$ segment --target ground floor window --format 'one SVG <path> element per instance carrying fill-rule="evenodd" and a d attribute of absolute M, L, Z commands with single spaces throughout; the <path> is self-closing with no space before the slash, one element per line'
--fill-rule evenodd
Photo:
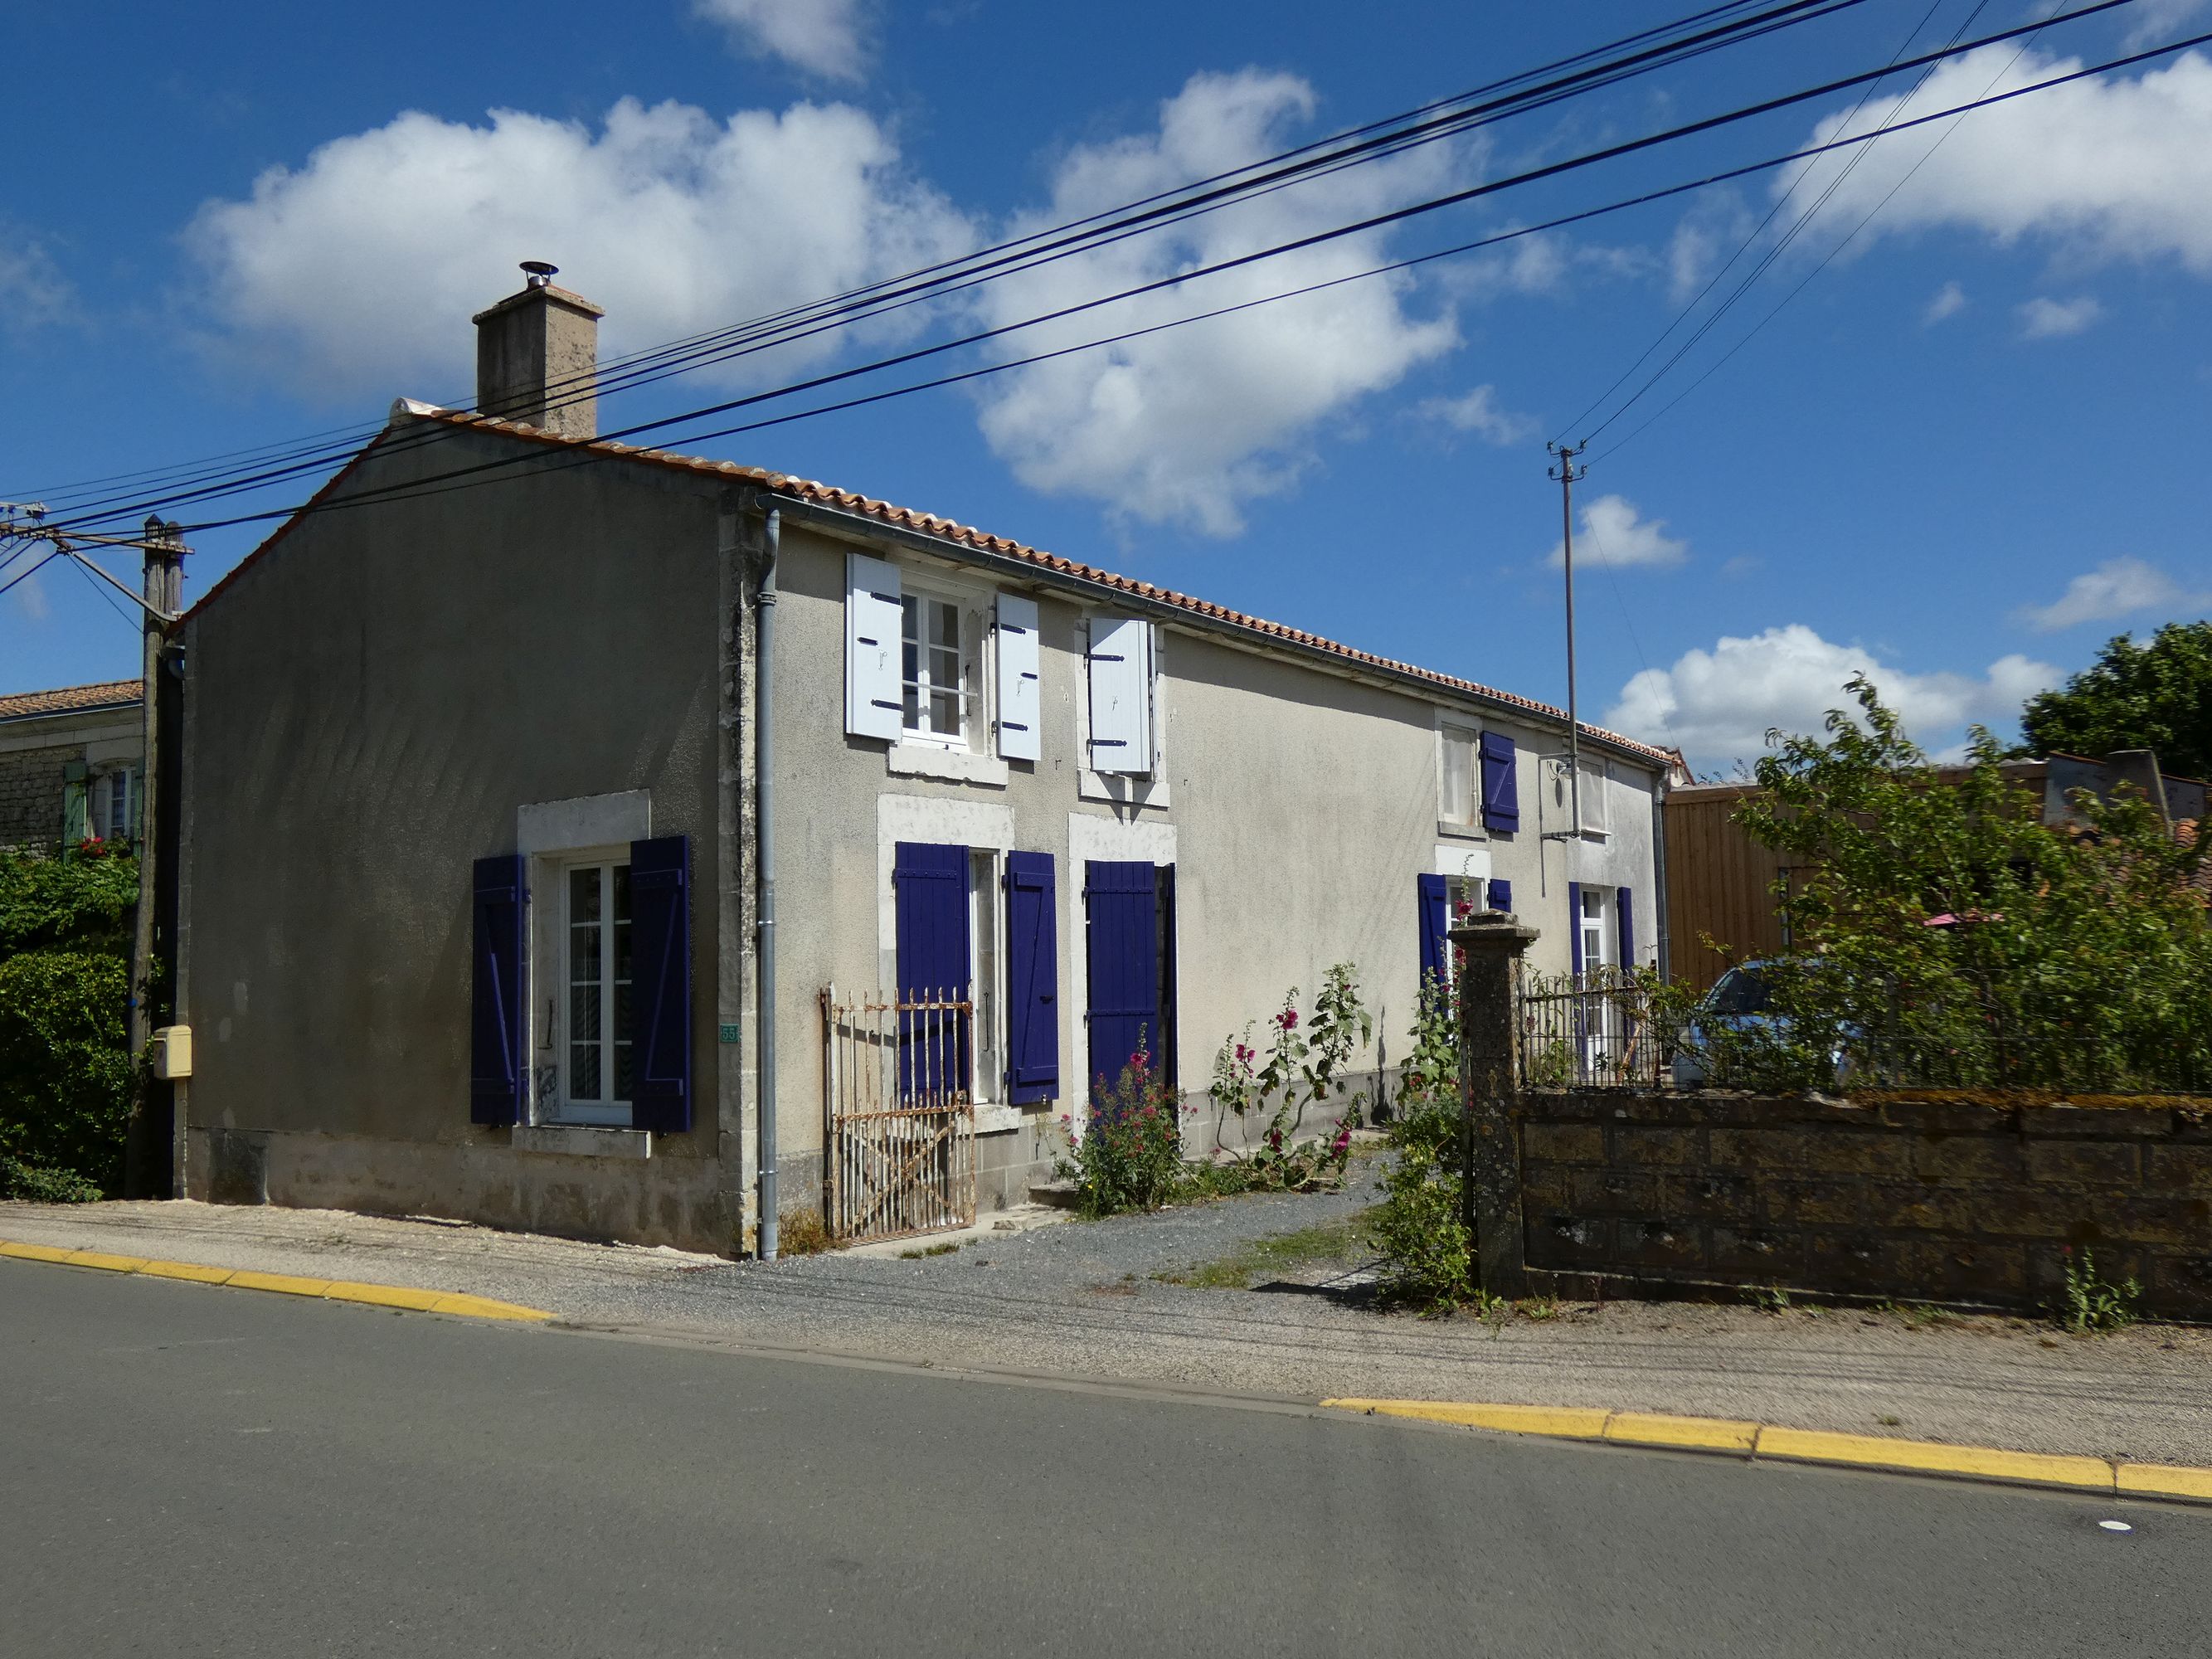
<path fill-rule="evenodd" d="M 562 889 L 564 908 L 559 981 L 564 991 L 559 1050 L 564 1057 L 563 1074 L 553 1095 L 557 1115 L 575 1121 L 628 1123 L 634 1090 L 634 1037 L 632 913 L 630 866 L 627 860 L 576 864 L 568 866 Z"/>

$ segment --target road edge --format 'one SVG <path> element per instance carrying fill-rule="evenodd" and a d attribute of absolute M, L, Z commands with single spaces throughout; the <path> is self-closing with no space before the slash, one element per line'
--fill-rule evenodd
<path fill-rule="evenodd" d="M 1556 1407 L 1496 1403 L 1334 1397 L 1320 1401 L 1324 1408 L 1371 1416 L 1389 1416 L 1457 1425 L 1483 1431 L 1666 1449 L 1715 1453 L 1743 1458 L 1924 1474 L 2114 1497 L 2212 1504 L 2212 1468 L 2149 1463 L 2078 1455 L 2036 1454 L 1946 1443 L 1802 1430 L 1751 1421 L 1587 1407 Z"/>
<path fill-rule="evenodd" d="M 436 1313 L 470 1318 L 544 1323 L 556 1318 L 551 1312 L 469 1294 L 347 1280 L 333 1280 L 37 1244 L 0 1239 L 0 1257 L 356 1304 L 399 1310 Z"/>

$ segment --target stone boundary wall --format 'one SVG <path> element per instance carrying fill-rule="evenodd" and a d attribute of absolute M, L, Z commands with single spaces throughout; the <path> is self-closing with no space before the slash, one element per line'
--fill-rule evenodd
<path fill-rule="evenodd" d="M 1771 1285 L 1808 1293 L 2033 1310 L 2049 1307 L 2062 1290 L 2065 1247 L 2092 1251 L 2100 1279 L 2141 1280 L 2145 1314 L 2212 1320 L 2212 1099 L 2112 1097 L 2094 1102 L 2009 1101 L 1996 1094 L 1862 1100 L 1598 1091 L 1523 1093 L 1519 1101 L 1520 1209 L 1530 1289 L 1585 1289 L 1591 1277 L 1667 1287 Z"/>

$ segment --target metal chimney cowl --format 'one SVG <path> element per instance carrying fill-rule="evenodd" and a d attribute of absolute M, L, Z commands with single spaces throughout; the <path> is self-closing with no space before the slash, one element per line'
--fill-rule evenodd
<path fill-rule="evenodd" d="M 540 260 L 525 261 L 526 286 L 471 319 L 477 330 L 477 412 L 529 424 L 565 438 L 587 440 L 596 436 L 597 329 L 604 309 L 550 282 L 557 269 Z"/>

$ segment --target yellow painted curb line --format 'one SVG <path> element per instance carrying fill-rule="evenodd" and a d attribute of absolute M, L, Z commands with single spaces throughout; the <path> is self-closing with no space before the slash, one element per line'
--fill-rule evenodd
<path fill-rule="evenodd" d="M 544 1322 L 556 1316 L 548 1311 L 467 1294 L 348 1281 L 337 1281 L 52 1247 L 0 1240 L 0 1258 L 12 1258 L 398 1309 L 504 1321 Z"/>
<path fill-rule="evenodd" d="M 1887 1437 L 1804 1431 L 1744 1421 L 1632 1412 L 1408 1400 L 1330 1398 L 1319 1402 L 1325 1407 L 1524 1434 L 1668 1449 L 1709 1450 L 1809 1464 L 1879 1468 L 2078 1490 L 2116 1496 L 2212 1501 L 2212 1468 L 2136 1462 L 2083 1455 L 2060 1455 Z"/>

